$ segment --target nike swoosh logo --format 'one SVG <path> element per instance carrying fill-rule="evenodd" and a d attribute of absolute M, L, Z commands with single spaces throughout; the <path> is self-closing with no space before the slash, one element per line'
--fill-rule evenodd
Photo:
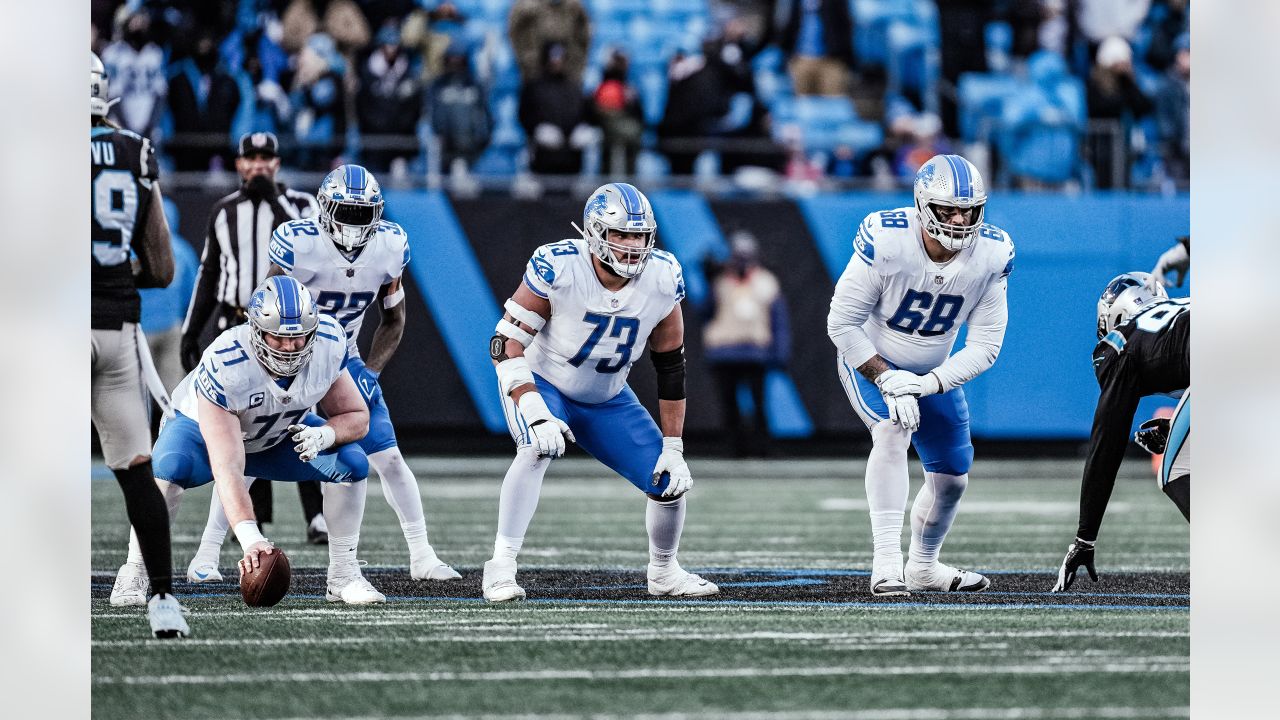
<path fill-rule="evenodd" d="M 196 572 L 194 573 L 198 578 L 203 579 L 207 578 L 212 573 L 202 573 L 198 571 L 194 571 Z"/>

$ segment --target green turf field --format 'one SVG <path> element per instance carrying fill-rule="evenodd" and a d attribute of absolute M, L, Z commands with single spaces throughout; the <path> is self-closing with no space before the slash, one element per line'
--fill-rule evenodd
<path fill-rule="evenodd" d="M 873 599 L 866 591 L 870 541 L 859 462 L 803 460 L 736 462 L 691 459 L 696 479 L 682 545 L 681 562 L 722 585 L 716 599 L 684 602 L 652 599 L 644 592 L 644 497 L 591 460 L 569 459 L 553 466 L 521 557 L 521 577 L 529 602 L 493 607 L 479 600 L 480 566 L 491 550 L 504 459 L 437 459 L 410 461 L 422 482 L 433 546 L 465 576 L 455 583 L 412 583 L 396 518 L 372 481 L 361 550 L 368 576 L 392 600 L 385 607 L 349 608 L 323 601 L 324 549 L 302 544 L 302 518 L 293 487 L 276 485 L 276 520 L 267 535 L 288 552 L 295 568 L 294 592 L 274 610 L 243 607 L 234 583 L 177 586 L 195 636 L 185 641 L 149 641 L 144 611 L 107 604 L 111 579 L 125 552 L 120 491 L 100 467 L 95 470 L 92 605 L 94 714 L 101 717 L 306 718 L 454 716 L 533 717 L 631 716 L 836 717 L 941 720 L 952 718 L 1115 718 L 1186 717 L 1189 697 L 1189 530 L 1174 507 L 1157 492 L 1145 463 L 1127 464 L 1103 530 L 1098 558 L 1102 583 L 1080 582 L 1069 597 L 1046 593 L 1074 530 L 1079 461 L 978 461 L 943 560 L 993 574 L 990 592 L 959 598 L 935 592 L 904 599 Z M 175 570 L 181 575 L 197 544 L 211 490 L 188 492 L 174 530 Z M 234 578 L 235 540 L 223 551 L 224 574 Z"/>

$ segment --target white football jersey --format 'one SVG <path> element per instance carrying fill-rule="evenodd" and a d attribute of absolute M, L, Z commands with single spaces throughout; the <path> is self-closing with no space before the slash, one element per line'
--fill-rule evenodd
<path fill-rule="evenodd" d="M 670 314 L 686 293 L 680 264 L 672 254 L 655 248 L 644 270 L 616 293 L 604 288 L 595 273 L 587 243 L 579 238 L 541 246 L 528 263 L 523 281 L 536 294 L 549 300 L 553 314 L 525 352 L 530 368 L 571 399 L 591 404 L 610 400 L 623 389 L 632 364 L 643 355 L 647 340 L 655 326 Z"/>
<path fill-rule="evenodd" d="M 934 263 L 925 252 L 916 208 L 907 207 L 871 213 L 860 224 L 854 240 L 854 253 L 833 297 L 833 316 L 838 310 L 848 317 L 867 316 L 862 328 L 878 354 L 901 369 L 923 374 L 942 364 L 949 356 L 961 326 L 985 300 L 992 306 L 997 292 L 1002 314 L 1006 278 L 1013 269 L 1014 247 L 1008 234 L 995 226 L 983 224 L 974 243 L 944 264 Z M 1004 336 L 1002 317 L 999 335 Z"/>
<path fill-rule="evenodd" d="M 356 343 L 365 313 L 373 304 L 381 287 L 401 276 L 410 259 L 410 252 L 405 231 L 398 224 L 382 220 L 356 259 L 348 260 L 337 246 L 322 232 L 319 217 L 284 222 L 275 231 L 270 242 L 270 257 L 273 262 L 307 287 L 321 312 L 334 316 L 345 329 L 351 356 L 360 355 Z"/>
<path fill-rule="evenodd" d="M 200 364 L 179 383 L 174 392 L 173 403 L 178 412 L 198 422 L 198 398 L 202 396 L 239 417 L 246 453 L 268 450 L 286 438 L 288 426 L 296 423 L 326 395 L 340 374 L 347 357 L 347 346 L 341 327 L 334 318 L 321 314 L 312 356 L 286 388 L 282 388 L 257 359 L 251 344 L 251 326 L 246 323 L 225 330 L 204 352 Z"/>

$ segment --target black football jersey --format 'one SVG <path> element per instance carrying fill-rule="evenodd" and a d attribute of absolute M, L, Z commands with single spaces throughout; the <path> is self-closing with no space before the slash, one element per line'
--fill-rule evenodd
<path fill-rule="evenodd" d="M 1093 364 L 1101 391 L 1095 412 L 1081 493 L 1081 508 L 1078 538 L 1095 541 L 1114 484 L 1115 478 L 1127 447 L 1134 414 L 1141 398 L 1149 395 L 1171 393 L 1189 388 L 1190 382 L 1190 342 L 1191 309 L 1189 297 L 1163 301 L 1152 305 L 1106 335 L 1094 349 Z"/>
<path fill-rule="evenodd" d="M 91 203 L 92 296 L 91 327 L 95 329 L 118 329 L 126 322 L 138 322 L 140 318 L 140 300 L 132 273 L 131 250 L 146 226 L 152 183 L 158 179 L 158 170 L 153 150 L 148 140 L 132 132 L 103 125 L 93 125 L 91 129 Z"/>

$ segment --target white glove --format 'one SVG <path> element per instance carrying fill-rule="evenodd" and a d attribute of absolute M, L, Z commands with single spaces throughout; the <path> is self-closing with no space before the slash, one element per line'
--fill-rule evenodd
<path fill-rule="evenodd" d="M 519 401 L 518 407 L 527 424 L 533 447 L 539 457 L 559 458 L 563 455 L 567 447 L 566 440 L 572 442 L 576 440 L 569 426 L 563 421 L 551 414 L 540 394 L 532 391 L 523 393 Z"/>
<path fill-rule="evenodd" d="M 300 424 L 288 426 L 288 432 L 292 435 L 292 439 L 297 443 L 294 448 L 303 462 L 310 462 L 316 458 L 319 453 L 329 448 L 334 444 L 336 437 L 335 431 L 328 425 L 316 427 Z"/>
<path fill-rule="evenodd" d="M 670 497 L 677 498 L 691 490 L 693 483 L 690 470 L 683 456 L 683 440 L 678 437 L 663 437 L 663 449 L 652 472 L 652 478 L 655 484 L 659 481 L 660 477 L 664 472 L 669 473 L 670 479 L 667 488 L 661 493 L 661 497 Z"/>
<path fill-rule="evenodd" d="M 882 394 L 888 396 L 896 396 L 909 395 L 921 397 L 941 392 L 941 382 L 934 373 L 930 372 L 923 376 L 901 370 L 888 370 L 878 375 L 875 381 Z"/>
<path fill-rule="evenodd" d="M 1169 284 L 1168 273 L 1177 272 L 1176 286 L 1181 287 L 1184 282 L 1186 273 L 1189 267 L 1189 254 L 1187 248 L 1180 241 L 1161 255 L 1155 267 L 1150 273 L 1151 277 L 1147 287 L 1154 292 L 1157 284 L 1167 287 Z"/>
<path fill-rule="evenodd" d="M 918 404 L 916 397 L 912 395 L 883 395 L 888 409 L 890 421 L 901 426 L 910 432 L 914 432 L 919 429 L 920 416 Z"/>

